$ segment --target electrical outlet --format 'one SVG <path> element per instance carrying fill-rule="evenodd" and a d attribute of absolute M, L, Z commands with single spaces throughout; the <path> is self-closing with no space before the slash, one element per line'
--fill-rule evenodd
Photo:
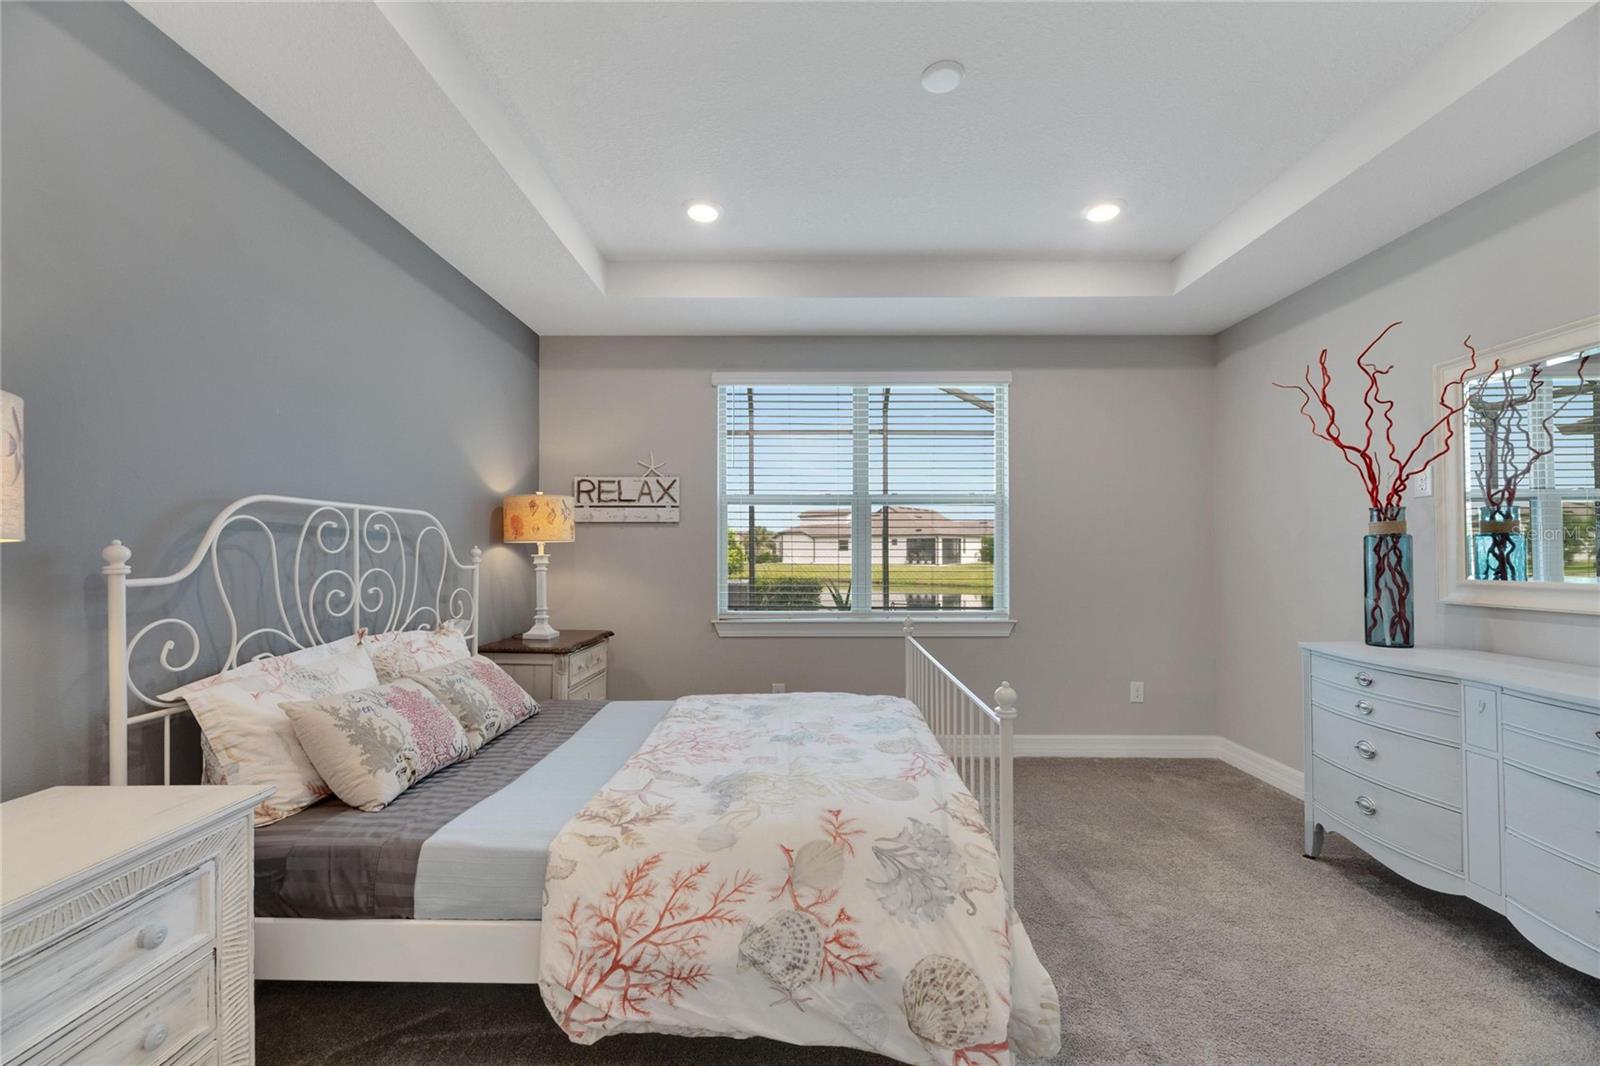
<path fill-rule="evenodd" d="M 1145 698 L 1145 686 L 1143 681 L 1131 681 L 1129 689 L 1129 702 L 1138 704 L 1143 703 Z"/>
<path fill-rule="evenodd" d="M 774 693 L 786 693 L 786 683 L 782 682 L 773 682 L 771 686 L 771 691 Z"/>
<path fill-rule="evenodd" d="M 1426 498 L 1433 496 L 1432 475 L 1432 470 L 1424 470 L 1411 479 L 1412 496 L 1419 498 Z"/>

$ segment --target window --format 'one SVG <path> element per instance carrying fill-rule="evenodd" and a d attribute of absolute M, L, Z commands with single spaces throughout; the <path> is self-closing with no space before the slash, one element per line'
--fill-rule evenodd
<path fill-rule="evenodd" d="M 854 381 L 750 375 L 718 375 L 719 543 L 726 546 L 726 566 L 718 568 L 718 619 L 730 621 L 894 623 L 908 612 L 938 612 L 940 620 L 997 621 L 1007 619 L 1007 383 L 1002 376 L 899 379 L 889 375 Z"/>

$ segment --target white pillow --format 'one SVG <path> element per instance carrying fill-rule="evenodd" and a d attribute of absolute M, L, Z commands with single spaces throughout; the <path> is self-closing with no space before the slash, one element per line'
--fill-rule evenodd
<path fill-rule="evenodd" d="M 380 682 L 385 683 L 451 663 L 468 659 L 471 655 L 462 632 L 447 624 L 436 630 L 404 630 L 375 634 L 362 633 L 359 638 L 361 646 L 369 655 Z"/>
<path fill-rule="evenodd" d="M 330 795 L 330 789 L 307 756 L 282 708 L 286 702 L 322 698 L 377 685 L 377 676 L 368 655 L 350 638 L 252 662 L 160 695 L 162 700 L 184 700 L 195 715 L 215 760 L 208 774 L 215 783 L 234 785 L 272 785 L 276 792 L 256 808 L 256 825 L 272 824 Z"/>

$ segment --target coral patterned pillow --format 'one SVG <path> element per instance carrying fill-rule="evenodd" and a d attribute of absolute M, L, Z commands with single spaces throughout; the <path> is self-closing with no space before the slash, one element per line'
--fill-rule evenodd
<path fill-rule="evenodd" d="M 402 630 L 376 634 L 362 633 L 360 643 L 371 659 L 379 681 L 384 683 L 450 663 L 467 659 L 471 653 L 461 632 L 448 623 L 437 630 Z"/>
<path fill-rule="evenodd" d="M 370 660 L 352 637 L 283 655 L 256 660 L 160 695 L 162 700 L 187 702 L 201 728 L 208 756 L 206 772 L 209 783 L 236 785 L 273 785 L 275 793 L 255 809 L 256 825 L 269 825 L 329 796 L 329 788 L 308 757 L 282 708 L 286 702 L 326 697 L 375 685 L 378 681 Z"/>
<path fill-rule="evenodd" d="M 454 713 L 461 723 L 474 753 L 487 742 L 538 712 L 538 705 L 526 691 L 498 665 L 483 656 L 475 657 L 443 666 L 413 676 L 413 680 L 426 687 Z"/>
<path fill-rule="evenodd" d="M 459 721 L 429 690 L 408 677 L 390 683 L 323 699 L 287 703 L 284 708 L 304 749 L 333 792 L 347 805 L 369 811 L 380 810 L 413 784 L 436 771 L 470 755 L 469 743 Z"/>

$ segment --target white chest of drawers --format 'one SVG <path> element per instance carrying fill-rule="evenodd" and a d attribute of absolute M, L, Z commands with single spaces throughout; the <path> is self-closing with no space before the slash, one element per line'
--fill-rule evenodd
<path fill-rule="evenodd" d="M 184 786 L 139 788 L 75 787 L 50 789 L 0 805 L 0 1057 L 6 1066 L 121 1063 L 151 1066 L 254 1062 L 252 933 L 253 926 L 252 809 L 271 789 Z"/>
<path fill-rule="evenodd" d="M 1555 959 L 1600 977 L 1600 670 L 1576 665 L 1451 649 L 1377 649 L 1354 643 L 1302 643 L 1305 731 L 1305 854 L 1316 858 L 1327 830 L 1342 834 L 1395 871 L 1431 889 L 1465 895 L 1504 914 L 1529 940 Z"/>

